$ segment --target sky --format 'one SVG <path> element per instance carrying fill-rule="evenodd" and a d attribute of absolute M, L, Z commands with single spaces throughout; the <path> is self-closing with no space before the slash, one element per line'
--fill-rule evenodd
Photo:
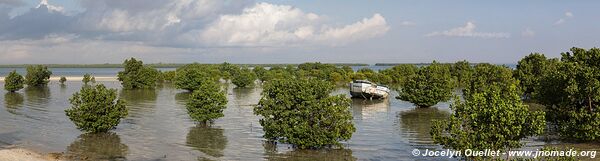
<path fill-rule="evenodd" d="M 336 63 L 399 63 L 452 62 L 463 60 L 504 64 L 514 64 L 523 57 L 534 52 L 542 53 L 549 57 L 559 57 L 561 52 L 566 52 L 572 47 L 591 48 L 600 46 L 600 1 L 588 0 L 569 1 L 565 0 L 548 1 L 544 0 L 519 1 L 515 0 L 493 1 L 465 0 L 442 1 L 422 0 L 207 0 L 0 0 L 0 64 L 81 64 L 120 63 L 131 57 L 142 59 L 146 63 L 219 63 L 223 62 L 240 63 L 292 63 L 313 62 Z"/>

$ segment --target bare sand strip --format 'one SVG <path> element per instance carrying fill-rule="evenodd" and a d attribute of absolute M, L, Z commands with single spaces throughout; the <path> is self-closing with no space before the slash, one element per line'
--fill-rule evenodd
<path fill-rule="evenodd" d="M 0 161 L 59 161 L 61 160 L 57 158 L 59 157 L 54 157 L 50 155 L 45 155 L 45 156 L 35 152 L 29 150 L 18 148 L 12 148 L 10 149 L 1 149 L 0 152 Z"/>
<path fill-rule="evenodd" d="M 118 81 L 117 78 L 118 77 L 95 77 L 95 80 L 98 81 Z M 77 77 L 66 77 L 67 81 L 82 81 L 83 77 L 81 76 Z M 60 77 L 50 77 L 49 81 L 59 81 L 60 79 Z M 4 81 L 5 77 L 0 77 L 0 81 Z"/>

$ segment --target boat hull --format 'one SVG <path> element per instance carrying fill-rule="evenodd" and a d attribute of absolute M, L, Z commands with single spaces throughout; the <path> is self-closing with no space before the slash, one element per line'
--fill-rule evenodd
<path fill-rule="evenodd" d="M 350 92 L 351 98 L 355 98 L 370 99 L 383 99 L 388 97 L 386 96 L 379 95 L 373 94 L 372 94 L 361 92 Z"/>
<path fill-rule="evenodd" d="M 350 83 L 350 94 L 353 98 L 374 99 L 384 99 L 388 97 L 390 91 L 387 87 L 383 86 L 379 86 L 375 84 L 371 83 L 367 81 L 359 81 L 361 82 L 356 82 Z"/>

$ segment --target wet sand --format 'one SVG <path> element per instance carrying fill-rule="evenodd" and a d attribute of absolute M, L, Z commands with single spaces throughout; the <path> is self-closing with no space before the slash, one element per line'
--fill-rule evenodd
<path fill-rule="evenodd" d="M 43 155 L 29 150 L 18 148 L 11 148 L 9 149 L 1 149 L 0 152 L 0 161 L 22 161 L 20 160 L 27 161 L 59 161 L 61 160 L 59 155 L 47 154 L 49 155 Z"/>

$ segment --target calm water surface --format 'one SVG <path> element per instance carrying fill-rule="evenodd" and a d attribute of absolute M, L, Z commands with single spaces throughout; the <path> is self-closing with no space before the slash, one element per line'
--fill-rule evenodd
<path fill-rule="evenodd" d="M 284 144 L 273 145 L 264 142 L 262 129 L 258 121 L 260 117 L 253 114 L 252 109 L 260 98 L 261 88 L 241 89 L 228 88 L 228 98 L 229 102 L 225 111 L 225 117 L 219 119 L 210 127 L 196 125 L 188 116 L 185 109 L 185 103 L 189 94 L 184 91 L 175 89 L 168 84 L 154 90 L 119 90 L 120 97 L 126 100 L 129 106 L 129 115 L 109 134 L 84 134 L 75 128 L 74 124 L 64 115 L 64 110 L 70 106 L 68 100 L 72 94 L 81 88 L 81 83 L 74 81 L 62 86 L 53 81 L 46 88 L 27 88 L 15 93 L 0 92 L 0 101 L 3 107 L 0 112 L 0 145 L 22 147 L 46 153 L 55 152 L 63 152 L 77 159 L 138 160 L 195 160 L 199 159 L 224 160 L 310 160 L 318 159 L 343 160 L 371 159 L 376 160 L 394 160 L 412 157 L 409 152 L 415 148 L 440 148 L 433 144 L 428 133 L 430 119 L 445 118 L 450 114 L 447 104 L 442 104 L 435 108 L 423 109 L 416 109 L 409 103 L 393 99 L 381 101 L 352 100 L 352 112 L 357 130 L 350 141 L 345 143 L 345 150 L 323 150 L 319 151 L 303 150 L 295 150 Z M 121 89 L 119 82 L 100 82 L 111 88 Z M 340 89 L 334 93 L 347 94 L 347 89 Z"/>
<path fill-rule="evenodd" d="M 45 88 L 27 88 L 15 93 L 0 92 L 0 147 L 21 147 L 45 153 L 61 152 L 76 159 L 109 160 L 437 160 L 441 158 L 416 158 L 409 153 L 415 148 L 426 149 L 442 149 L 433 143 L 429 134 L 430 120 L 447 118 L 451 113 L 446 102 L 431 108 L 416 109 L 411 103 L 393 99 L 374 101 L 352 100 L 352 112 L 356 129 L 352 139 L 344 143 L 345 150 L 294 150 L 288 145 L 283 144 L 273 145 L 264 142 L 262 129 L 258 122 L 259 116 L 254 115 L 252 109 L 260 98 L 261 88 L 235 89 L 229 84 L 227 95 L 229 101 L 223 117 L 219 119 L 210 127 L 196 125 L 188 116 L 185 109 L 185 102 L 190 95 L 184 91 L 175 89 L 169 85 L 164 85 L 154 90 L 120 90 L 121 86 L 118 82 L 100 82 L 111 88 L 118 88 L 120 97 L 126 100 L 129 106 L 129 114 L 112 132 L 105 134 L 84 134 L 75 128 L 74 124 L 64 115 L 64 110 L 70 106 L 68 100 L 72 94 L 81 88 L 81 82 L 73 81 L 63 86 L 53 81 Z M 347 89 L 341 88 L 333 93 L 347 95 Z M 535 141 L 530 141 L 529 146 L 538 146 Z"/>

